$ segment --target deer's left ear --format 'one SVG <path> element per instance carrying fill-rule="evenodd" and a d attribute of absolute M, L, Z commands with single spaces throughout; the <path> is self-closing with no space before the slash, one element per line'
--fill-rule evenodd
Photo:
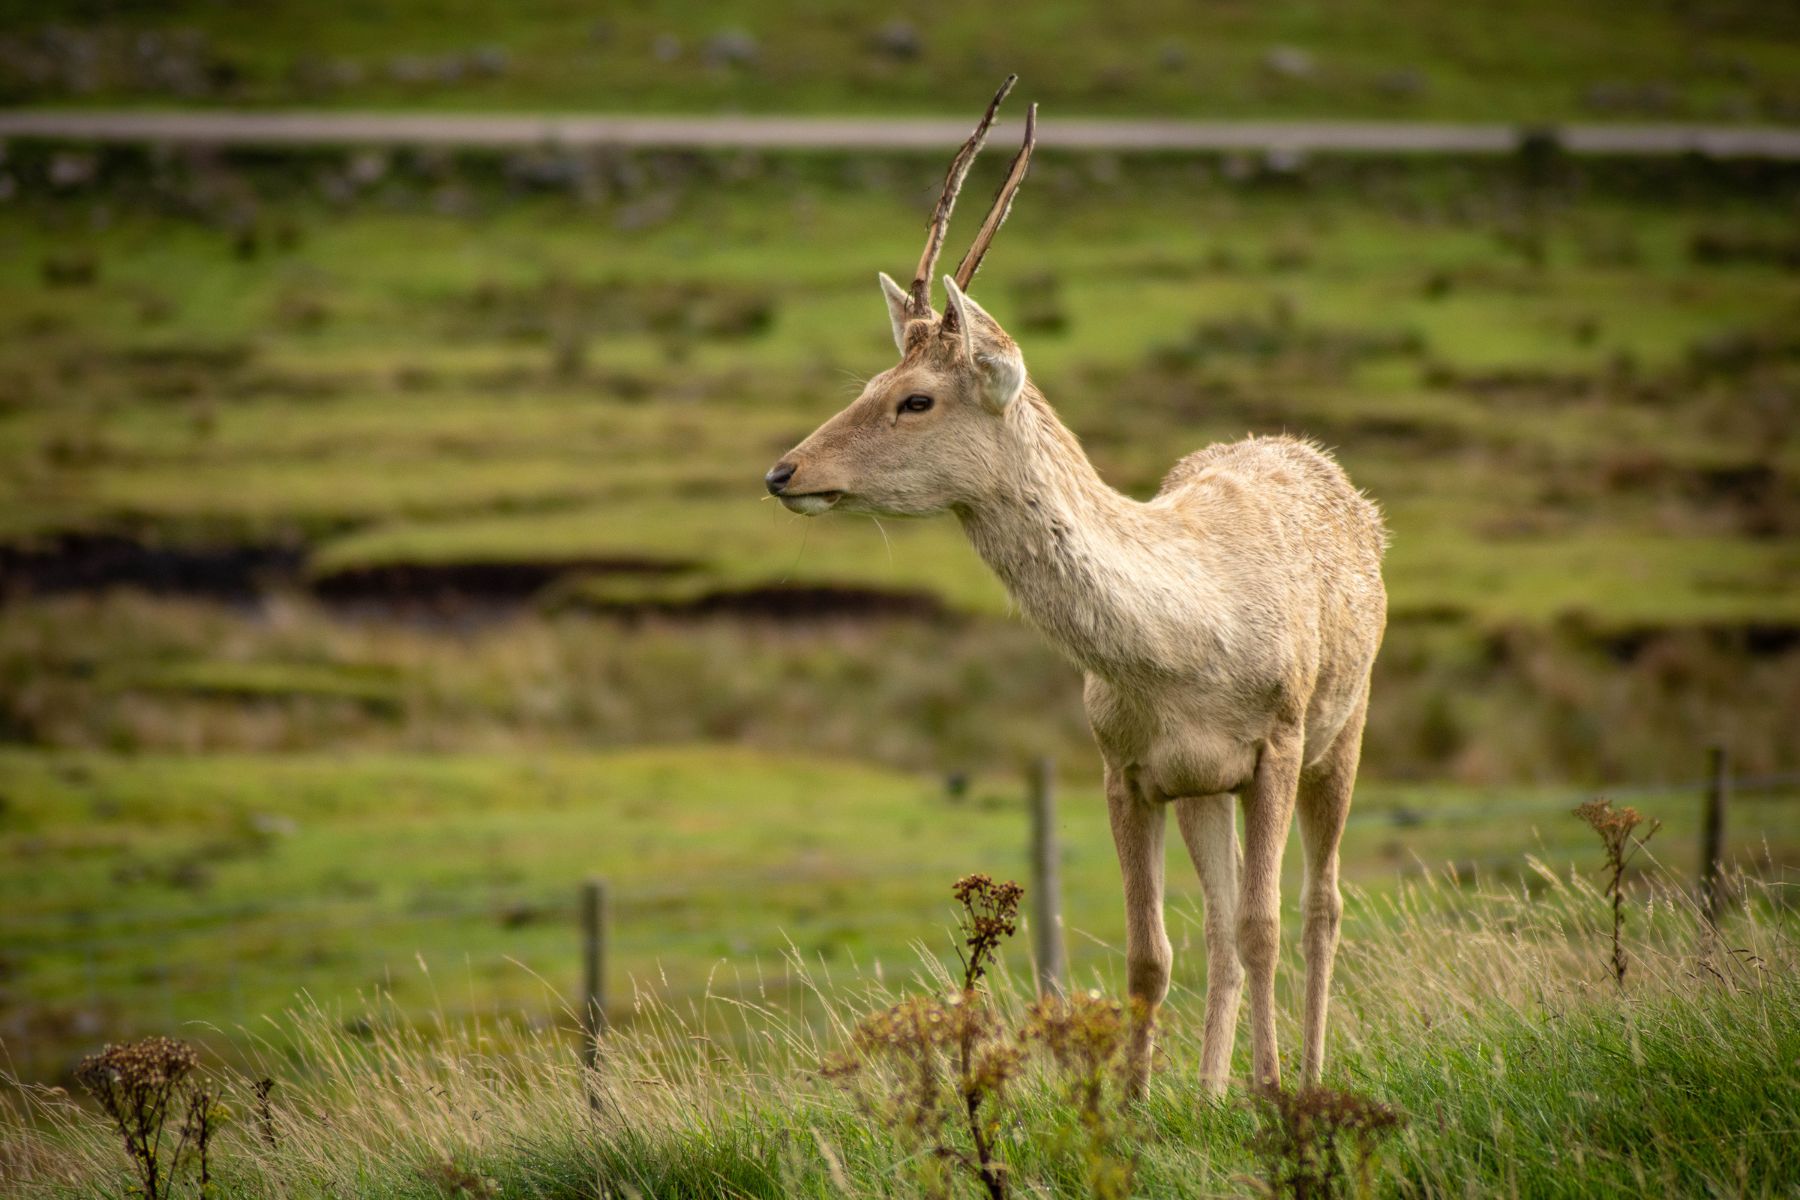
<path fill-rule="evenodd" d="M 884 272 L 878 272 L 878 277 L 888 309 L 895 345 L 904 357 L 906 350 L 905 338 L 908 323 L 911 319 L 908 293 Z"/>
<path fill-rule="evenodd" d="M 983 403 L 993 412 L 1002 413 L 1019 394 L 1025 380 L 1025 369 L 1017 347 L 1003 337 L 999 342 L 981 346 L 975 337 L 977 321 L 998 331 L 999 326 L 978 304 L 958 287 L 953 277 L 946 275 L 943 280 L 949 305 L 955 316 L 957 328 L 961 334 L 965 355 L 976 371 Z"/>

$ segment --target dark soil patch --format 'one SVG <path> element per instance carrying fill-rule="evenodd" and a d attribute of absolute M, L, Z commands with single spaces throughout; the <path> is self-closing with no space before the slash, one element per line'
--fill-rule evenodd
<path fill-rule="evenodd" d="M 575 601 L 570 606 L 585 611 L 629 618 L 649 616 L 681 618 L 726 617 L 778 621 L 800 621 L 895 618 L 940 619 L 948 613 L 940 599 L 930 592 L 909 589 L 891 590 L 851 586 L 815 585 L 811 586 L 774 586 L 716 590 L 693 598 L 610 602 L 590 599 Z"/>
<path fill-rule="evenodd" d="M 1636 662 L 1674 638 L 1684 635 L 1701 640 L 1714 651 L 1756 659 L 1778 657 L 1800 646 L 1800 624 L 1776 621 L 1755 621 L 1739 623 L 1699 623 L 1675 628 L 1655 625 L 1630 627 L 1590 635 L 1595 645 L 1621 664 Z"/>
<path fill-rule="evenodd" d="M 1427 350 L 1423 336 L 1414 330 L 1382 330 L 1328 327 L 1301 323 L 1289 312 L 1280 309 L 1266 316 L 1239 314 L 1197 324 L 1184 339 L 1156 347 L 1149 353 L 1149 366 L 1174 374 L 1220 360 L 1245 360 L 1264 364 L 1287 362 L 1330 376 L 1341 375 L 1357 362 L 1394 358 L 1416 358 Z"/>
<path fill-rule="evenodd" d="M 1706 265 L 1753 265 L 1800 270 L 1800 238 L 1789 235 L 1773 235 L 1760 232 L 1710 229 L 1695 232 L 1689 242 L 1689 257 L 1694 263 Z"/>
<path fill-rule="evenodd" d="M 1599 479 L 1608 492 L 1666 495 L 1680 500 L 1696 510 L 1723 514 L 1734 530 L 1753 536 L 1773 537 L 1800 529 L 1800 482 L 1766 461 L 1696 466 L 1671 462 L 1659 453 L 1639 450 L 1616 455 L 1601 464 Z"/>
<path fill-rule="evenodd" d="M 1392 453 L 1420 454 L 1453 452 L 1466 445 L 1467 435 L 1451 424 L 1406 416 L 1371 414 L 1352 418 L 1334 418 L 1316 415 L 1305 420 L 1303 426 L 1310 435 L 1327 445 L 1335 447 L 1380 447 Z"/>
<path fill-rule="evenodd" d="M 1600 382 L 1596 377 L 1580 372 L 1562 372 L 1533 367 L 1506 367 L 1480 371 L 1463 371 L 1443 363 L 1431 363 L 1425 368 L 1422 380 L 1427 386 L 1462 392 L 1486 401 L 1511 403 L 1517 401 L 1559 402 L 1582 399 L 1594 395 L 1599 390 Z"/>
<path fill-rule="evenodd" d="M 490 281 L 445 302 L 453 336 L 494 336 L 527 341 L 551 341 L 576 335 L 646 332 L 666 337 L 714 340 L 744 339 L 765 333 L 773 323 L 776 307 L 763 289 L 718 283 L 696 282 L 647 283 L 619 278 L 591 282 L 554 275 L 530 286 L 507 286 Z"/>
<path fill-rule="evenodd" d="M 1603 625 L 1582 614 L 1565 614 L 1548 629 L 1513 624 L 1487 632 L 1483 638 L 1483 657 L 1489 668 L 1500 669 L 1524 663 L 1534 651 L 1551 644 L 1599 655 L 1620 667 L 1630 667 L 1654 658 L 1684 655 L 1719 662 L 1748 662 L 1777 660 L 1800 648 L 1800 623 L 1780 620 L 1661 622 Z"/>
<path fill-rule="evenodd" d="M 294 544 L 157 545 L 116 534 L 64 533 L 42 541 L 18 545 L 0 545 L 0 598 L 18 595 L 39 595 L 132 588 L 163 595 L 190 595 L 237 602 L 249 601 L 278 582 L 295 577 L 304 561 L 304 548 Z"/>
<path fill-rule="evenodd" d="M 306 548 L 300 544 L 159 545 L 120 534 L 67 532 L 34 542 L 0 546 L 0 598 L 104 591 L 123 588 L 247 604 L 278 587 L 304 587 L 321 601 L 346 614 L 429 621 L 497 618 L 538 602 L 559 582 L 585 576 L 670 577 L 698 569 L 694 560 L 634 556 L 430 563 L 395 563 L 341 570 L 306 579 Z M 947 613 L 941 601 L 928 591 L 818 585 L 720 589 L 664 598 L 578 599 L 566 605 L 586 612 L 627 617 L 654 616 L 686 618 L 726 617 L 783 621 L 830 619 L 941 618 Z"/>
<path fill-rule="evenodd" d="M 310 588 L 322 601 L 337 604 L 447 613 L 468 609 L 520 606 L 533 600 L 549 585 L 566 577 L 580 575 L 624 574 L 658 576 L 693 570 L 698 564 L 690 560 L 621 556 L 617 557 L 475 562 L 397 563 L 345 570 L 315 577 Z"/>
<path fill-rule="evenodd" d="M 555 581 L 578 575 L 622 574 L 658 577 L 692 570 L 697 564 L 689 560 L 631 557 L 386 564 L 306 578 L 307 547 L 301 543 L 159 544 L 118 533 L 67 532 L 0 548 L 0 598 L 135 589 L 159 595 L 179 595 L 246 604 L 279 587 L 303 587 L 328 604 L 401 617 L 481 616 L 523 607 Z"/>

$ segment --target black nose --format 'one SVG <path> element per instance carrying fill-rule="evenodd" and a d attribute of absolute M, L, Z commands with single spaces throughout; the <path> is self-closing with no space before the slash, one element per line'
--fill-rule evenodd
<path fill-rule="evenodd" d="M 768 490 L 772 495 L 780 495 L 796 471 L 793 464 L 786 462 L 779 462 L 765 476 L 765 483 Z"/>

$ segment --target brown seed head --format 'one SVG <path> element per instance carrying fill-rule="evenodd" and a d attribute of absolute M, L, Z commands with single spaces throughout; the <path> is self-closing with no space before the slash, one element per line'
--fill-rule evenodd
<path fill-rule="evenodd" d="M 97 1097 L 115 1088 L 131 1091 L 157 1091 L 179 1082 L 200 1065 L 198 1052 L 190 1045 L 165 1037 L 153 1037 L 125 1045 L 109 1044 L 99 1053 L 85 1057 L 75 1070 L 76 1080 Z"/>

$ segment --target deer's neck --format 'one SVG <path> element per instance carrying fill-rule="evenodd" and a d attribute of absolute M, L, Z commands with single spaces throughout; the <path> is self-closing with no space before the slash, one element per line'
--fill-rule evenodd
<path fill-rule="evenodd" d="M 1176 616 L 1155 566 L 1161 547 L 1156 518 L 1144 505 L 1110 488 L 1098 475 L 1074 438 L 1034 389 L 1027 388 L 1006 416 L 1018 446 L 1003 480 L 988 497 L 957 510 L 972 545 L 1002 581 L 1022 611 L 1083 668 L 1111 677 L 1154 670 L 1160 634 Z"/>

